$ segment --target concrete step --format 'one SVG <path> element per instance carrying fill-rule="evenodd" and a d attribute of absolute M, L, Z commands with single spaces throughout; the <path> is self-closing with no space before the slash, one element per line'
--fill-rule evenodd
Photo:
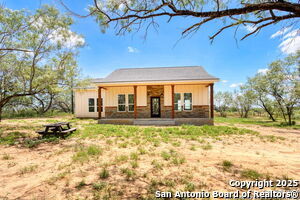
<path fill-rule="evenodd" d="M 175 126 L 175 120 L 171 119 L 138 119 L 134 120 L 134 125 L 146 125 L 163 126 Z"/>

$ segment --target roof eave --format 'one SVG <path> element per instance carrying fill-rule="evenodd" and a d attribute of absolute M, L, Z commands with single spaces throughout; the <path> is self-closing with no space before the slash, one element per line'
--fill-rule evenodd
<path fill-rule="evenodd" d="M 182 82 L 186 83 L 191 82 L 197 82 L 202 83 L 200 82 L 207 83 L 214 83 L 219 81 L 219 78 L 212 78 L 208 79 L 191 79 L 169 80 L 159 80 L 143 81 L 144 80 L 138 81 L 109 81 L 103 82 L 105 81 L 93 82 L 96 84 L 130 84 L 134 85 L 135 84 L 145 84 L 150 83 L 148 84 L 159 83 L 175 83 Z"/>

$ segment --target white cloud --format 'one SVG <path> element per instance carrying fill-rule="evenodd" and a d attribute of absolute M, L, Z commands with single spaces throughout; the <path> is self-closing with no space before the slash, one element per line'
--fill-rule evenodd
<path fill-rule="evenodd" d="M 300 51 L 300 29 L 296 29 L 292 30 L 291 29 L 290 27 L 287 28 L 277 32 L 271 36 L 272 39 L 279 36 L 283 36 L 280 43 L 279 47 L 283 53 L 287 54 L 296 53 L 299 49 Z"/>
<path fill-rule="evenodd" d="M 257 73 L 266 74 L 268 70 L 269 69 L 266 68 L 262 69 L 258 69 Z"/>
<path fill-rule="evenodd" d="M 223 80 L 220 82 L 225 83 L 229 82 L 227 81 L 229 80 Z"/>
<path fill-rule="evenodd" d="M 247 25 L 246 24 L 245 28 L 248 32 L 252 32 L 256 30 L 256 27 L 255 26 Z"/>
<path fill-rule="evenodd" d="M 235 83 L 233 84 L 232 84 L 228 87 L 235 88 L 243 85 L 243 83 Z"/>
<path fill-rule="evenodd" d="M 285 33 L 291 30 L 291 27 L 286 27 L 282 29 L 271 35 L 271 39 L 276 38 L 276 37 L 284 35 Z"/>
<path fill-rule="evenodd" d="M 84 38 L 77 34 L 69 30 L 55 30 L 49 37 L 51 42 L 56 43 L 61 43 L 64 47 L 69 48 L 73 48 L 77 46 L 84 45 L 85 41 Z"/>
<path fill-rule="evenodd" d="M 128 52 L 131 53 L 137 53 L 140 51 L 138 49 L 130 46 L 128 46 Z"/>
<path fill-rule="evenodd" d="M 53 44 L 55 44 L 59 43 L 63 45 L 63 47 L 68 48 L 73 48 L 77 46 L 80 46 L 85 44 L 85 39 L 81 36 L 70 30 L 68 30 L 63 28 L 59 28 L 55 30 L 54 30 L 48 37 Z M 32 26 L 38 29 L 40 29 L 45 26 L 48 26 L 43 18 L 40 18 L 33 22 Z M 45 19 L 47 20 L 47 16 Z"/>

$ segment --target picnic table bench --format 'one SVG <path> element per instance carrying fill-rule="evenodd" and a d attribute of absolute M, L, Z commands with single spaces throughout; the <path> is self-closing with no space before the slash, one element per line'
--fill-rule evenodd
<path fill-rule="evenodd" d="M 39 131 L 36 132 L 44 136 L 48 135 L 63 136 L 63 137 L 67 134 L 69 134 L 77 130 L 75 129 L 77 128 L 71 128 L 70 123 L 68 122 L 60 122 L 56 123 L 43 125 L 45 128 L 45 130 Z"/>

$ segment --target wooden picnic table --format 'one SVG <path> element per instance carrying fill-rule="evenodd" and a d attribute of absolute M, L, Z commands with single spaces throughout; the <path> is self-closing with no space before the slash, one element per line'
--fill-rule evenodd
<path fill-rule="evenodd" d="M 36 132 L 44 136 L 45 135 L 49 135 L 64 136 L 69 133 L 76 131 L 76 128 L 71 128 L 70 123 L 70 122 L 57 122 L 59 123 L 55 123 L 43 125 L 45 128 L 45 130 L 43 131 L 38 131 Z"/>

